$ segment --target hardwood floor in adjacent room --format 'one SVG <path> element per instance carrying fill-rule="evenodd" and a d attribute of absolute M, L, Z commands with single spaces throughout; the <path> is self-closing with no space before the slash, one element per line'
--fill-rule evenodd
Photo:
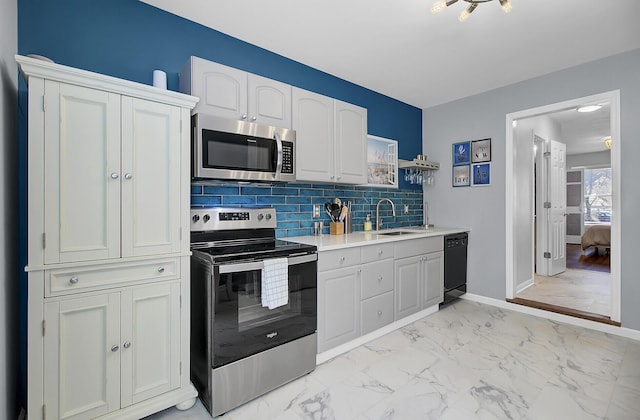
<path fill-rule="evenodd" d="M 567 260 L 567 268 L 606 272 L 610 273 L 610 253 L 603 250 L 605 249 L 598 250 L 595 248 L 589 248 L 585 251 L 585 255 L 581 255 L 581 246 L 577 244 L 567 244 L 566 250 Z"/>

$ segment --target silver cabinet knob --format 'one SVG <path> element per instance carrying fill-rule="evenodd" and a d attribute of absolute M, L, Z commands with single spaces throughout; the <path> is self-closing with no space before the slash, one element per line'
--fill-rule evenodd
<path fill-rule="evenodd" d="M 254 115 L 251 119 L 252 122 L 257 120 L 257 117 L 255 116 Z"/>
<path fill-rule="evenodd" d="M 245 114 L 244 113 L 241 117 L 242 120 L 246 120 L 247 119 L 247 115 Z"/>
<path fill-rule="evenodd" d="M 125 179 L 128 180 L 132 179 L 132 174 L 130 173 L 126 173 L 124 176 Z"/>
<path fill-rule="evenodd" d="M 123 343 L 123 347 L 127 349 L 131 347 L 131 343 L 130 341 L 126 341 Z"/>
<path fill-rule="evenodd" d="M 344 262 L 345 261 L 345 257 L 343 256 L 340 257 L 340 262 Z"/>
<path fill-rule="evenodd" d="M 114 345 L 111 347 L 111 351 L 114 352 L 118 351 L 119 350 L 119 346 L 118 345 Z"/>
<path fill-rule="evenodd" d="M 75 284 L 78 283 L 79 280 L 78 277 L 74 276 L 70 278 L 69 281 L 71 284 Z"/>
<path fill-rule="evenodd" d="M 159 267 L 158 270 L 159 273 L 163 273 L 165 270 L 165 268 L 163 267 Z"/>
<path fill-rule="evenodd" d="M 379 309 L 378 314 L 379 317 L 382 316 L 383 312 L 380 310 Z"/>
<path fill-rule="evenodd" d="M 339 181 L 342 177 L 343 176 L 337 176 L 337 178 Z"/>
<path fill-rule="evenodd" d="M 118 174 L 114 172 L 115 173 L 111 173 L 110 176 L 113 179 L 118 179 L 119 175 Z"/>
<path fill-rule="evenodd" d="M 329 178 L 334 179 L 335 179 L 335 176 L 333 175 Z"/>
<path fill-rule="evenodd" d="M 378 251 L 378 255 L 382 255 L 383 254 L 383 250 L 381 249 Z"/>
<path fill-rule="evenodd" d="M 383 278 L 381 275 L 378 279 L 379 282 L 382 282 Z"/>

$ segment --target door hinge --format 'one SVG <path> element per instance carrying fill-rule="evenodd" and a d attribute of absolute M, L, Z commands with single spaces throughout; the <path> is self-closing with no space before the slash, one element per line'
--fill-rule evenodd
<path fill-rule="evenodd" d="M 549 252 L 544 252 L 543 256 L 544 256 L 545 259 L 550 259 L 551 257 L 551 253 Z"/>
<path fill-rule="evenodd" d="M 543 208 L 551 208 L 551 202 L 547 202 L 549 201 L 545 202 L 544 202 L 543 206 L 545 207 Z"/>
<path fill-rule="evenodd" d="M 42 248 L 45 249 L 46 249 L 46 233 L 42 233 Z"/>
<path fill-rule="evenodd" d="M 543 154 L 544 158 L 550 158 L 551 154 L 551 152 L 544 152 Z"/>

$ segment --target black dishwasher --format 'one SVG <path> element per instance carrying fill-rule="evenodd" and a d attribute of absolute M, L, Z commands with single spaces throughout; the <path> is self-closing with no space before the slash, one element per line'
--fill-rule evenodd
<path fill-rule="evenodd" d="M 444 300 L 441 306 L 447 304 L 456 299 L 466 292 L 467 268 L 467 256 L 468 232 L 453 234 L 444 236 Z"/>

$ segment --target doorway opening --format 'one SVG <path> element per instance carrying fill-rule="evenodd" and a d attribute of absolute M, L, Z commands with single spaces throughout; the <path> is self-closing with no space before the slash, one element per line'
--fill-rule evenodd
<path fill-rule="evenodd" d="M 619 325 L 620 315 L 620 228 L 617 216 L 620 201 L 619 90 L 527 110 L 507 115 L 506 156 L 514 156 L 506 162 L 506 213 L 507 273 L 506 296 L 508 301 L 600 322 Z M 584 126 L 592 133 L 572 132 L 570 122 L 576 122 L 576 109 L 586 104 L 603 105 L 598 118 L 607 119 L 596 124 L 593 119 Z M 599 132 L 597 126 L 604 127 Z M 590 239 L 595 234 L 600 237 Z"/>

